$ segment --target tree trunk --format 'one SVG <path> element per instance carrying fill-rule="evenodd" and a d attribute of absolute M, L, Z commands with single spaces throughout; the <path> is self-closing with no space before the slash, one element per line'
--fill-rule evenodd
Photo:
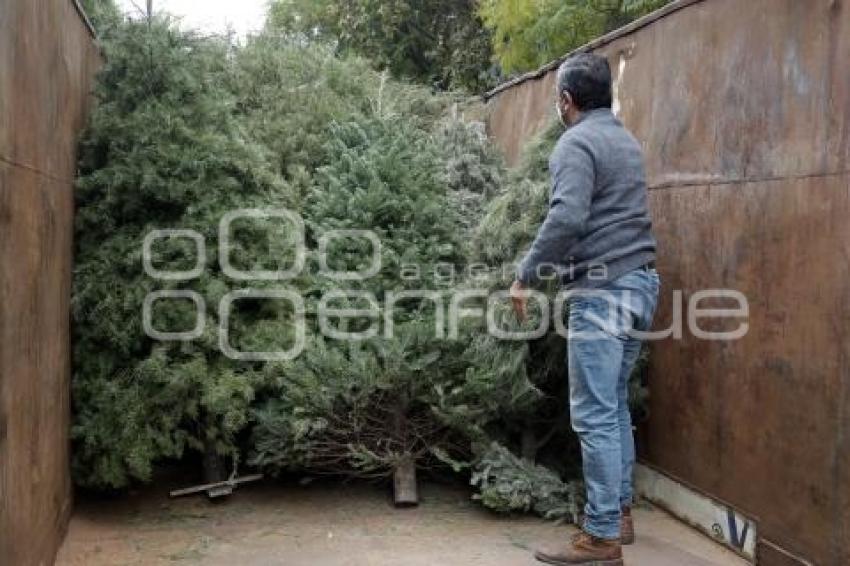
<path fill-rule="evenodd" d="M 410 507 L 418 505 L 419 501 L 418 496 L 418 490 L 416 472 L 416 464 L 412 456 L 408 455 L 401 460 L 394 470 L 393 476 L 394 498 L 395 505 L 398 507 Z"/>
<path fill-rule="evenodd" d="M 399 396 L 393 415 L 393 426 L 396 439 L 404 453 L 393 471 L 394 500 L 396 507 L 411 507 L 419 504 L 418 489 L 416 477 L 416 460 L 409 451 L 408 440 L 408 423 L 407 416 L 410 396 L 407 391 L 402 391 Z"/>
<path fill-rule="evenodd" d="M 529 462 L 535 463 L 538 449 L 538 442 L 533 425 L 529 422 L 527 422 L 522 430 L 521 437 L 521 457 Z"/>
<path fill-rule="evenodd" d="M 215 448 L 215 442 L 208 439 L 205 442 L 203 460 L 203 469 L 204 483 L 214 483 L 223 481 L 227 479 L 226 461 L 224 456 L 218 454 Z"/>

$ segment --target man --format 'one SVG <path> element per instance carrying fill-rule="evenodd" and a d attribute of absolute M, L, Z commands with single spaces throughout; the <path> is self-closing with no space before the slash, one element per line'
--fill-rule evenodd
<path fill-rule="evenodd" d="M 651 229 L 642 152 L 639 144 L 612 113 L 611 71 L 605 58 L 585 53 L 566 60 L 558 70 L 556 108 L 566 128 L 550 158 L 552 185 L 548 214 L 528 252 L 518 268 L 511 294 L 517 317 L 525 319 L 528 287 L 552 272 L 562 279 L 568 294 L 568 358 L 571 422 L 580 439 L 587 496 L 582 532 L 561 547 L 535 552 L 536 559 L 554 565 L 623 565 L 621 544 L 630 544 L 634 538 L 631 515 L 634 444 L 628 404 L 628 380 L 642 346 L 636 332 L 650 329 L 657 301 L 659 278 L 654 266 L 656 245 Z"/>

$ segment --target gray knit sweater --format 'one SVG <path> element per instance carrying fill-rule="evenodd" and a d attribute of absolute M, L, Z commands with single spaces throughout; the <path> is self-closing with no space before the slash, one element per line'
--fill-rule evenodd
<path fill-rule="evenodd" d="M 548 214 L 527 254 L 517 269 L 517 277 L 521 282 L 529 284 L 554 274 L 569 288 L 599 287 L 655 259 L 656 243 L 647 204 L 647 192 L 642 151 L 638 142 L 609 109 L 596 109 L 583 114 L 580 119 L 561 136 L 550 158 L 549 166 L 552 178 L 552 187 Z"/>

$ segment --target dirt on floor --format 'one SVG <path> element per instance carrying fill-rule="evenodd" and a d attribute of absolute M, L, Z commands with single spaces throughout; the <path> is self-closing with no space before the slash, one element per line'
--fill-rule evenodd
<path fill-rule="evenodd" d="M 297 485 L 264 482 L 241 486 L 228 500 L 212 504 L 204 495 L 169 500 L 167 490 L 176 486 L 156 486 L 111 499 L 78 497 L 68 534 L 56 563 L 61 566 L 195 564 L 252 566 L 256 565 L 317 566 L 516 566 L 536 564 L 530 554 L 538 543 L 565 540 L 575 529 L 530 517 L 502 517 L 482 509 L 462 486 L 423 485 L 421 506 L 401 510 L 393 507 L 387 489 L 372 485 L 320 483 Z M 746 563 L 708 539 L 650 506 L 640 506 L 635 512 L 638 543 L 625 551 L 627 566 L 731 566 Z"/>

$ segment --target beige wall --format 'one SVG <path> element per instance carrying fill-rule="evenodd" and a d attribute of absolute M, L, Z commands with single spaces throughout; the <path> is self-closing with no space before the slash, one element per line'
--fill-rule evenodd
<path fill-rule="evenodd" d="M 751 311 L 749 335 L 736 342 L 706 342 L 690 336 L 657 344 L 652 357 L 650 419 L 641 432 L 641 453 L 650 464 L 759 518 L 760 534 L 772 543 L 759 546 L 763 565 L 798 563 L 772 550 L 774 544 L 820 565 L 850 565 L 850 220 L 850 2 L 843 0 L 709 0 L 682 3 L 663 17 L 598 42 L 593 49 L 608 56 L 618 81 L 620 116 L 641 141 L 646 152 L 652 210 L 659 242 L 659 267 L 664 283 L 658 327 L 669 325 L 674 289 L 683 290 L 686 302 L 698 289 L 733 288 L 748 296 Z M 494 94 L 489 101 L 491 134 L 513 160 L 524 142 L 552 115 L 552 71 Z"/>
<path fill-rule="evenodd" d="M 66 526 L 71 504 L 71 484 L 69 476 L 69 305 L 73 225 L 73 192 L 76 140 L 84 119 L 90 85 L 100 57 L 88 28 L 71 0 L 0 0 L 0 564 L 19 566 L 52 563 Z"/>

